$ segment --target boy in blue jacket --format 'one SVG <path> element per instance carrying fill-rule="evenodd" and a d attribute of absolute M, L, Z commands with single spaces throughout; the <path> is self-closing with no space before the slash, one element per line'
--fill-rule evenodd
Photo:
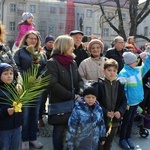
<path fill-rule="evenodd" d="M 102 144 L 102 146 L 105 142 L 105 136 L 106 132 L 102 109 L 99 105 L 98 101 L 96 100 L 97 94 L 96 89 L 91 86 L 90 86 L 86 88 L 83 93 L 83 97 L 80 98 L 76 101 L 75 106 L 71 115 L 69 119 L 68 126 L 68 130 L 66 136 L 67 148 L 65 149 L 70 150 L 76 149 L 79 150 L 87 149 L 85 150 L 98 150 L 99 144 Z"/>
<path fill-rule="evenodd" d="M 128 150 L 129 149 L 134 149 L 134 144 L 131 139 L 131 132 L 133 123 L 137 108 L 140 102 L 143 100 L 144 96 L 142 79 L 145 74 L 147 73 L 150 68 L 150 56 L 148 53 L 147 57 L 142 65 L 143 66 L 137 66 L 138 62 L 137 56 L 134 54 L 130 52 L 126 52 L 123 54 L 123 58 L 125 63 L 124 67 L 120 72 L 118 76 L 120 82 L 125 84 L 125 92 L 127 99 L 127 106 L 126 111 L 123 117 L 123 120 L 120 133 L 120 138 L 119 143 L 121 147 Z"/>
<path fill-rule="evenodd" d="M 11 96 L 10 92 L 6 89 L 4 85 L 6 84 L 8 85 L 12 83 L 13 79 L 14 72 L 12 66 L 6 63 L 0 63 L 0 150 L 20 150 L 21 131 L 20 127 L 22 123 L 22 117 L 21 113 L 15 113 L 14 109 L 15 108 L 11 107 L 11 101 L 9 104 L 8 96 Z M 11 90 L 15 90 L 15 88 Z M 5 94 L 7 94 L 8 95 L 6 96 Z"/>

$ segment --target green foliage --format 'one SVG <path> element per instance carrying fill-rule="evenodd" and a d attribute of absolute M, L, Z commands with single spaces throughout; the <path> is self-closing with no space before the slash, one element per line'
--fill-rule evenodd
<path fill-rule="evenodd" d="M 10 92 L 12 96 L 10 96 L 5 93 L 4 93 L 7 97 L 11 103 L 12 106 L 14 106 L 14 103 L 18 105 L 19 104 L 21 104 L 22 107 L 34 106 L 34 104 L 33 102 L 37 101 L 39 96 L 44 92 L 47 85 L 49 84 L 50 80 L 50 76 L 44 76 L 44 71 L 42 75 L 38 76 L 38 72 L 39 66 L 37 65 L 33 65 L 31 68 L 24 72 L 21 78 L 20 85 L 17 85 L 17 89 L 15 91 L 13 85 L 5 85 L 5 89 L 6 89 Z"/>

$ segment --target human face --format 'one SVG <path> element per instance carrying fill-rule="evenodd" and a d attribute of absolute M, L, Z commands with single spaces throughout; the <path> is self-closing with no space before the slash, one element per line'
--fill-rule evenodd
<path fill-rule="evenodd" d="M 72 56 L 74 50 L 74 46 L 73 45 L 66 51 L 65 55 L 69 55 Z"/>
<path fill-rule="evenodd" d="M 51 50 L 53 48 L 54 42 L 55 41 L 50 41 L 45 44 L 45 45 L 48 50 Z"/>
<path fill-rule="evenodd" d="M 117 73 L 118 70 L 114 67 L 109 67 L 105 69 L 104 68 L 103 72 L 105 76 L 108 80 L 112 82 L 112 81 L 116 79 Z"/>
<path fill-rule="evenodd" d="M 7 69 L 3 71 L 1 75 L 1 79 L 4 83 L 8 84 L 12 83 L 13 79 L 13 70 L 11 69 Z"/>
<path fill-rule="evenodd" d="M 38 40 L 37 36 L 33 34 L 29 34 L 26 40 L 28 46 L 31 45 L 36 46 L 37 44 L 37 40 Z"/>
<path fill-rule="evenodd" d="M 82 39 L 83 36 L 80 34 L 74 34 L 76 35 L 72 35 L 73 41 L 74 39 L 74 44 L 78 47 L 81 45 Z"/>
<path fill-rule="evenodd" d="M 138 65 L 139 61 L 138 59 L 137 61 L 136 61 L 128 66 L 130 66 L 130 67 L 134 68 Z"/>
<path fill-rule="evenodd" d="M 86 103 L 90 106 L 94 105 L 95 101 L 96 101 L 96 97 L 94 95 L 90 94 L 89 95 L 85 95 L 84 99 Z"/>
<path fill-rule="evenodd" d="M 91 50 L 90 51 L 94 58 L 99 58 L 100 56 L 100 54 L 102 50 L 101 46 L 98 44 L 94 44 L 91 46 Z"/>
<path fill-rule="evenodd" d="M 114 45 L 117 50 L 120 51 L 123 49 L 124 45 L 124 40 L 123 39 L 119 39 L 119 40 L 114 42 Z"/>
<path fill-rule="evenodd" d="M 27 21 L 29 24 L 33 24 L 33 19 L 34 18 L 30 17 L 28 19 L 27 17 Z"/>

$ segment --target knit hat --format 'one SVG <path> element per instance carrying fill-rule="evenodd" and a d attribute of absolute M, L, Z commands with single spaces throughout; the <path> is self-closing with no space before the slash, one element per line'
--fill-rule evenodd
<path fill-rule="evenodd" d="M 71 36 L 77 34 L 82 34 L 80 35 L 84 36 L 83 32 L 79 30 L 74 30 L 70 32 L 69 35 Z"/>
<path fill-rule="evenodd" d="M 10 65 L 6 63 L 0 63 L 0 78 L 1 76 L 1 75 L 5 69 L 9 68 L 13 69 L 14 68 Z"/>
<path fill-rule="evenodd" d="M 25 21 L 30 17 L 34 18 L 32 13 L 28 12 L 24 12 L 22 15 L 22 20 Z"/>
<path fill-rule="evenodd" d="M 96 39 L 92 39 L 89 43 L 88 48 L 89 53 L 93 44 L 99 44 L 102 49 L 102 52 L 104 50 L 104 46 L 102 42 L 100 40 Z"/>
<path fill-rule="evenodd" d="M 124 52 L 123 55 L 123 57 L 125 64 L 129 65 L 137 61 L 137 57 L 134 53 L 130 52 Z"/>
<path fill-rule="evenodd" d="M 54 37 L 51 35 L 47 36 L 45 39 L 45 43 L 49 42 L 50 41 L 55 41 Z"/>
<path fill-rule="evenodd" d="M 92 86 L 88 86 L 85 90 L 84 88 L 83 95 L 84 96 L 89 95 L 90 94 L 95 96 L 96 97 L 97 97 L 97 93 L 96 89 Z"/>

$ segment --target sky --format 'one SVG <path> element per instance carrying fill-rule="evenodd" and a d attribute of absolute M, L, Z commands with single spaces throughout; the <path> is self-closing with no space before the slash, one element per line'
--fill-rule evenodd
<path fill-rule="evenodd" d="M 139 0 L 139 3 L 141 3 L 147 0 Z"/>

